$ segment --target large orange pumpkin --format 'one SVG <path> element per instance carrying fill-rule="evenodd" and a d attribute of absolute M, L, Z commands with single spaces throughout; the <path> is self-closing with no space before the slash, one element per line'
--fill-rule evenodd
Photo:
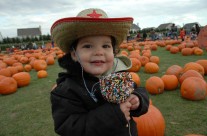
<path fill-rule="evenodd" d="M 27 72 L 20 72 L 18 73 L 17 73 L 12 76 L 17 82 L 18 87 L 21 87 L 26 86 L 30 84 L 31 77 L 29 73 Z"/>
<path fill-rule="evenodd" d="M 147 113 L 139 117 L 133 117 L 133 118 L 137 124 L 138 134 L 140 136 L 164 136 L 165 130 L 166 127 L 164 118 L 162 114 L 155 106 L 151 105 L 149 105 L 149 108 Z"/>
<path fill-rule="evenodd" d="M 0 94 L 6 94 L 4 95 L 14 93 L 17 91 L 17 84 L 16 80 L 15 80 L 11 77 L 3 77 L 5 78 L 1 78 L 0 81 Z"/>
<path fill-rule="evenodd" d="M 146 80 L 146 82 L 145 86 L 147 91 L 151 94 L 160 94 L 164 92 L 164 82 L 163 81 L 160 77 L 154 76 L 151 77 Z"/>
<path fill-rule="evenodd" d="M 180 92 L 182 97 L 187 99 L 190 100 L 201 100 L 205 99 L 207 91 L 205 90 L 207 89 L 205 80 L 202 79 L 197 77 L 190 77 L 186 79 L 182 83 Z"/>
<path fill-rule="evenodd" d="M 182 82 L 186 79 L 190 77 L 197 77 L 203 79 L 205 78 L 197 71 L 195 70 L 189 70 L 184 73 L 182 74 L 181 75 L 179 79 L 180 84 L 182 84 Z"/>
<path fill-rule="evenodd" d="M 186 63 L 183 68 L 183 72 L 182 70 L 183 73 L 189 70 L 195 70 L 199 72 L 199 74 L 200 72 L 203 77 L 204 73 L 204 69 L 203 66 L 195 62 L 188 62 L 190 63 Z"/>
<path fill-rule="evenodd" d="M 33 67 L 36 71 L 42 70 L 46 70 L 47 68 L 47 64 L 45 60 L 34 60 Z"/>

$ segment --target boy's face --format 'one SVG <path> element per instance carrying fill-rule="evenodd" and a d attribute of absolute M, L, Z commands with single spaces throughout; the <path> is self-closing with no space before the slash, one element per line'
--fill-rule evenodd
<path fill-rule="evenodd" d="M 76 52 L 71 52 L 71 55 L 74 61 L 79 61 L 82 66 L 84 69 L 84 71 L 95 76 L 99 76 L 101 75 L 113 67 L 113 63 L 114 57 L 112 44 L 111 37 L 107 36 L 89 36 L 79 39 L 76 50 Z"/>

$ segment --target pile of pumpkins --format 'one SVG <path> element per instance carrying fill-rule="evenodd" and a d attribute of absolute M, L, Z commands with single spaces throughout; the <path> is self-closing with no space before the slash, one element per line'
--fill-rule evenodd
<path fill-rule="evenodd" d="M 55 48 L 46 49 L 28 50 L 16 50 L 12 53 L 8 54 L 0 54 L 0 94 L 7 95 L 7 94 L 11 94 L 17 91 L 18 88 L 26 86 L 30 84 L 31 78 L 29 71 L 30 72 L 33 68 L 37 73 L 37 77 L 40 78 L 44 78 L 48 75 L 46 70 L 48 65 L 52 65 L 55 63 L 55 59 L 61 57 L 65 54 L 57 47 L 53 47 Z"/>

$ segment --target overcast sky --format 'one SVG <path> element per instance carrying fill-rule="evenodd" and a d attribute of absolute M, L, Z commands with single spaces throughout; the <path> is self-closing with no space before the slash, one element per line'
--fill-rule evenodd
<path fill-rule="evenodd" d="M 44 34 L 50 34 L 50 28 L 53 23 L 57 20 L 61 18 L 68 17 L 74 17 L 82 10 L 88 8 L 101 8 L 107 13 L 109 17 L 134 17 L 134 23 L 139 25 L 142 29 L 148 27 L 157 27 L 161 24 L 166 23 L 174 23 L 177 25 L 183 26 L 183 24 L 195 22 L 199 22 L 203 26 L 207 25 L 207 0 L 72 0 L 53 0 L 0 0 L 0 31 L 3 37 L 17 37 L 17 28 L 33 28 L 41 26 L 42 32 Z"/>

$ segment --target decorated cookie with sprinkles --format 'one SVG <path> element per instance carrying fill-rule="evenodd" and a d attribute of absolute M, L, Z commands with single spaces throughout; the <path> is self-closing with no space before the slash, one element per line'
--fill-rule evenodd
<path fill-rule="evenodd" d="M 99 81 L 100 81 L 100 86 L 102 95 L 108 102 L 115 103 L 121 103 L 125 101 L 130 95 L 133 92 L 134 88 L 134 82 L 133 82 L 131 74 L 128 72 L 120 72 L 118 73 L 113 73 L 106 76 L 102 76 Z"/>

